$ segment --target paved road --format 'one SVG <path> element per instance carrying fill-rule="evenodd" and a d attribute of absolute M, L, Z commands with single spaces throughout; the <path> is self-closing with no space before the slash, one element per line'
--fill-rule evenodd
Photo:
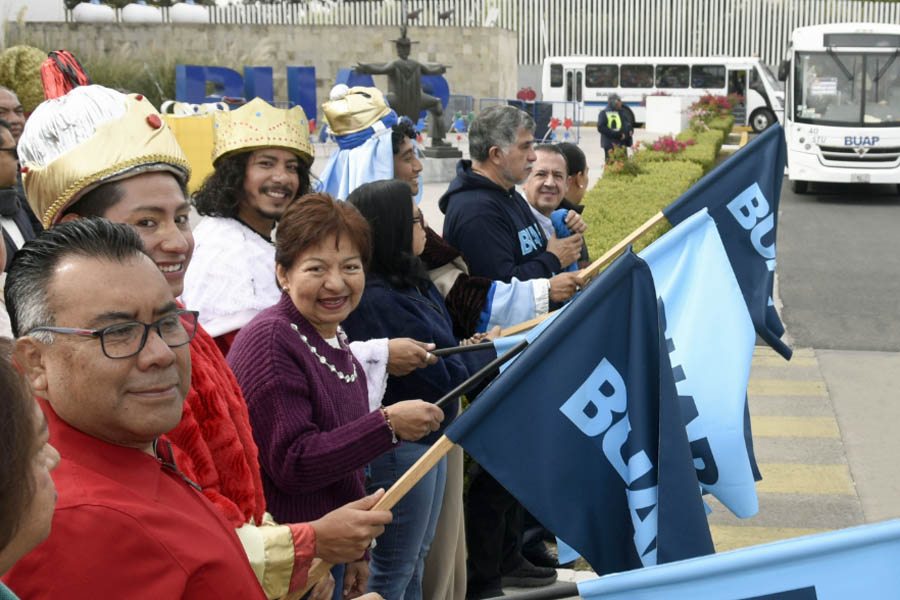
<path fill-rule="evenodd" d="M 794 195 L 785 184 L 781 199 L 778 238 L 778 278 L 782 317 L 796 353 L 789 364 L 767 349 L 758 347 L 748 390 L 756 451 L 764 479 L 758 486 L 760 509 L 758 516 L 740 522 L 716 504 L 709 521 L 719 551 L 768 541 L 900 517 L 900 470 L 895 459 L 900 449 L 893 427 L 900 421 L 900 398 L 893 380 L 900 371 L 900 323 L 896 319 L 900 305 L 900 239 L 893 229 L 900 220 L 900 199 L 892 186 L 816 185 L 809 194 Z"/>
<path fill-rule="evenodd" d="M 900 351 L 900 231 L 900 199 L 894 186 L 814 185 L 810 194 L 796 195 L 785 185 L 782 195 L 778 237 L 778 267 L 781 298 L 784 304 L 784 321 L 797 346 L 820 349 Z"/>

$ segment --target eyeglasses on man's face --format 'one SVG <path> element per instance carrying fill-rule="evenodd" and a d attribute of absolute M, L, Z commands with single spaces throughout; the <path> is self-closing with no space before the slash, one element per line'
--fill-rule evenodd
<path fill-rule="evenodd" d="M 149 324 L 137 321 L 118 323 L 95 330 L 63 327 L 41 326 L 31 329 L 26 335 L 42 331 L 99 338 L 104 356 L 113 359 L 122 359 L 131 357 L 141 352 L 147 341 L 151 329 L 155 330 L 164 343 L 173 348 L 187 344 L 194 338 L 197 330 L 198 311 L 178 310 Z"/>
<path fill-rule="evenodd" d="M 17 148 L 14 146 L 15 147 L 7 148 L 0 148 L 0 151 L 4 152 L 8 152 L 12 155 L 14 159 L 18 160 Z"/>

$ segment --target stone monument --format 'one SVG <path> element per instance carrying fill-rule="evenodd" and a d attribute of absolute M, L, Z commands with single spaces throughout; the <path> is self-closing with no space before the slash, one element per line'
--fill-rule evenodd
<path fill-rule="evenodd" d="M 424 150 L 426 156 L 437 158 L 460 158 L 462 154 L 443 139 L 446 133 L 442 117 L 443 109 L 440 99 L 425 93 L 422 88 L 421 79 L 422 75 L 439 75 L 446 72 L 447 66 L 440 64 L 423 64 L 409 58 L 412 42 L 407 36 L 407 28 L 405 24 L 401 29 L 401 37 L 393 41 L 396 45 L 398 59 L 388 63 L 360 63 L 355 66 L 355 72 L 362 74 L 382 74 L 388 76 L 388 92 L 385 96 L 392 109 L 400 116 L 406 116 L 416 123 L 421 110 L 428 110 L 431 115 L 429 133 L 432 144 Z"/>

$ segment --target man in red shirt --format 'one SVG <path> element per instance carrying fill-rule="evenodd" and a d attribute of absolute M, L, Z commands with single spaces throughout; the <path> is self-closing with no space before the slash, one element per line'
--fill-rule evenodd
<path fill-rule="evenodd" d="M 196 314 L 179 308 L 162 274 L 144 251 L 139 237 L 131 227 L 96 218 L 65 224 L 46 232 L 21 250 L 7 277 L 7 294 L 13 329 L 19 336 L 13 353 L 47 415 L 51 442 L 64 457 L 54 477 L 59 497 L 49 538 L 8 572 L 4 580 L 24 598 L 247 598 L 265 598 L 232 527 L 175 466 L 170 445 L 159 437 L 177 425 L 190 384 L 190 342 L 196 331 Z"/>

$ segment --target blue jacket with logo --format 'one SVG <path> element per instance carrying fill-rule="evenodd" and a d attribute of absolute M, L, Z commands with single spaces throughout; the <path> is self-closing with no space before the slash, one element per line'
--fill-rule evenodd
<path fill-rule="evenodd" d="M 546 251 L 547 239 L 532 214 L 527 202 L 514 188 L 505 189 L 471 169 L 471 160 L 460 160 L 457 167 L 457 175 L 439 201 L 439 207 L 445 215 L 443 234 L 445 241 L 463 254 L 472 275 L 508 282 L 514 277 L 524 281 L 539 278 L 548 278 L 562 271 L 561 266 L 556 256 Z"/>

